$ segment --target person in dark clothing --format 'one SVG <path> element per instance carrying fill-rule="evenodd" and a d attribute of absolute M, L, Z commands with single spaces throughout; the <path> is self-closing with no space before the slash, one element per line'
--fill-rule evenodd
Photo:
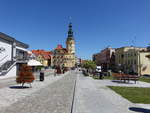
<path fill-rule="evenodd" d="M 102 72 L 99 72 L 99 79 L 102 79 L 103 77 Z"/>

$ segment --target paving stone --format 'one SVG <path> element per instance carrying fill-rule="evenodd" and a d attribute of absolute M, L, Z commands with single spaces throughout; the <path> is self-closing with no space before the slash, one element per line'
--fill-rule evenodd
<path fill-rule="evenodd" d="M 40 90 L 33 91 L 33 90 L 38 88 L 38 84 L 36 88 L 33 84 L 33 88 L 27 89 L 18 89 L 22 92 L 21 93 L 17 91 L 10 92 L 10 89 L 4 89 L 7 94 L 5 97 L 9 95 L 8 102 L 11 102 L 11 104 L 9 104 L 5 101 L 4 101 L 6 105 L 10 105 L 1 107 L 0 112 L 1 113 L 70 113 L 71 106 L 73 93 L 74 82 L 76 78 L 75 74 L 74 72 L 70 72 L 65 75 L 61 76 L 54 77 L 53 76 L 53 81 L 56 81 L 50 84 L 47 83 L 51 81 L 52 81 L 52 80 L 47 80 L 45 84 L 47 84 L 47 85 L 40 86 Z M 57 77 L 60 79 L 57 79 L 57 81 L 56 79 Z M 1 97 L 0 100 L 3 100 Z M 15 99 L 10 99 L 10 98 L 14 98 Z M 41 83 L 41 84 L 45 82 L 45 81 Z M 14 103 L 11 101 L 15 101 Z M 19 94 L 19 99 L 18 97 Z M 52 79 L 51 77 L 50 79 Z M 28 93 L 29 92 L 31 93 Z M 6 99 L 7 101 L 7 98 Z"/>
<path fill-rule="evenodd" d="M 83 76 L 81 73 L 77 75 L 77 83 L 75 97 L 73 113 L 135 113 L 134 111 L 130 111 L 129 108 L 132 107 L 137 107 L 136 105 L 130 102 L 116 93 L 110 89 L 102 82 L 104 80 L 99 80 L 99 82 L 96 81 L 90 77 L 87 77 Z"/>

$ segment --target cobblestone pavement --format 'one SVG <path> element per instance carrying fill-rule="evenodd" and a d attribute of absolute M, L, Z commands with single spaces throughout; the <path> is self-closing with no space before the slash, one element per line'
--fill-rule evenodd
<path fill-rule="evenodd" d="M 0 88 L 8 87 L 16 84 L 16 76 L 12 77 L 10 77 L 2 79 L 0 79 Z M 45 69 L 45 74 L 46 76 L 53 75 L 54 72 L 53 71 L 55 70 L 51 69 L 47 69 L 46 71 Z M 40 72 L 37 72 L 35 73 L 34 74 L 37 81 L 39 78 Z"/>
<path fill-rule="evenodd" d="M 16 84 L 16 80 L 15 82 L 16 77 L 10 77 L 12 78 L 8 78 L 1 80 L 0 81 L 0 88 L 2 88 L 12 85 Z"/>
<path fill-rule="evenodd" d="M 29 95 L 24 98 L 23 98 L 7 107 L 2 108 L 0 111 L 0 113 L 70 113 L 71 109 L 71 106 L 73 94 L 73 89 L 76 77 L 76 73 L 73 71 L 71 72 L 70 72 L 66 75 L 60 79 L 56 81 L 51 84 L 50 84 L 35 92 Z"/>

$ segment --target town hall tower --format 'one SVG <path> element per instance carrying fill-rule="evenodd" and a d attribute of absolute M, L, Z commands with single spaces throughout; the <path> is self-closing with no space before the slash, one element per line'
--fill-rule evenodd
<path fill-rule="evenodd" d="M 75 54 L 75 41 L 73 37 L 72 24 L 71 22 L 69 25 L 69 27 L 68 36 L 66 42 L 66 48 L 68 51 L 68 53 L 73 54 Z"/>

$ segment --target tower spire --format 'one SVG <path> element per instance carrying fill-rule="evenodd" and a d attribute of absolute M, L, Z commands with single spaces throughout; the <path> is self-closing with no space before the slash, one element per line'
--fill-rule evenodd
<path fill-rule="evenodd" d="M 73 37 L 72 25 L 71 21 L 69 24 L 68 37 Z"/>
<path fill-rule="evenodd" d="M 72 24 L 71 19 L 72 19 L 70 15 L 69 18 L 69 22 L 70 20 L 69 24 L 68 28 L 69 27 L 68 33 L 68 37 L 73 37 Z"/>

